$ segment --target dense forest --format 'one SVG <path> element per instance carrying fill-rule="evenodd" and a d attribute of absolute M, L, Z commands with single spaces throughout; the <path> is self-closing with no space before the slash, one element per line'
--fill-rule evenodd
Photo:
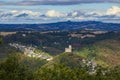
<path fill-rule="evenodd" d="M 72 68 L 68 66 L 63 63 L 64 64 L 55 64 L 51 67 L 47 66 L 46 68 L 46 66 L 40 67 L 35 70 L 31 69 L 20 61 L 22 60 L 21 55 L 22 54 L 12 54 L 10 55 L 0 63 L 0 80 L 119 80 L 120 76 L 120 68 L 118 67 L 111 68 L 107 69 L 109 68 L 105 68 L 99 67 L 101 68 L 97 69 L 96 73 L 92 74 L 89 73 L 86 69 L 80 68 Z"/>

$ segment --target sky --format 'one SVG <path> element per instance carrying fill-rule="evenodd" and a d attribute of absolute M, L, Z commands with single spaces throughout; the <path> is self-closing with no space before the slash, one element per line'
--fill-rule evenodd
<path fill-rule="evenodd" d="M 120 23 L 120 0 L 15 0 L 0 0 L 0 24 L 4 23 L 5 24 L 21 24 L 26 23 L 30 24 L 37 23 L 49 23 L 63 21 L 69 21 L 67 20 L 76 21 L 99 21 L 113 23 Z"/>

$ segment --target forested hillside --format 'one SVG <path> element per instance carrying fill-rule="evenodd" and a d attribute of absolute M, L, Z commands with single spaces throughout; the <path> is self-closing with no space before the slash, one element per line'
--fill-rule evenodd
<path fill-rule="evenodd" d="M 52 80 L 119 80 L 120 68 L 120 33 L 119 31 L 109 32 L 104 31 L 105 33 L 98 31 L 81 30 L 81 31 L 62 31 L 53 32 L 55 31 L 49 32 L 41 32 L 43 33 L 35 32 L 18 32 L 15 34 L 5 36 L 1 36 L 0 53 L 1 58 L 0 67 L 0 80 Z M 42 56 L 43 57 L 38 57 L 26 55 L 24 51 L 24 47 L 26 52 L 27 49 L 29 53 L 30 52 L 34 53 L 36 55 Z M 64 49 L 69 45 L 73 46 L 72 47 L 72 52 L 65 52 Z M 51 59 L 47 60 L 46 56 L 51 56 Z"/>

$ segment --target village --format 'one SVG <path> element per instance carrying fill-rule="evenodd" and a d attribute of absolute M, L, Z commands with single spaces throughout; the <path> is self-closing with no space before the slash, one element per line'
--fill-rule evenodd
<path fill-rule="evenodd" d="M 36 48 L 31 46 L 27 47 L 29 46 L 20 45 L 22 44 L 13 43 L 9 43 L 10 46 L 14 47 L 22 52 L 27 56 L 29 57 L 36 58 L 44 59 L 48 61 L 52 60 L 53 58 L 53 57 L 44 52 L 35 53 L 37 52 L 35 52 Z"/>

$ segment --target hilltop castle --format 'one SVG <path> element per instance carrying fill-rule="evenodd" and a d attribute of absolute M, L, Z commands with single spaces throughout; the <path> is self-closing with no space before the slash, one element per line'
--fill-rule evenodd
<path fill-rule="evenodd" d="M 72 46 L 70 44 L 68 48 L 65 48 L 65 52 L 70 53 L 72 52 Z"/>

